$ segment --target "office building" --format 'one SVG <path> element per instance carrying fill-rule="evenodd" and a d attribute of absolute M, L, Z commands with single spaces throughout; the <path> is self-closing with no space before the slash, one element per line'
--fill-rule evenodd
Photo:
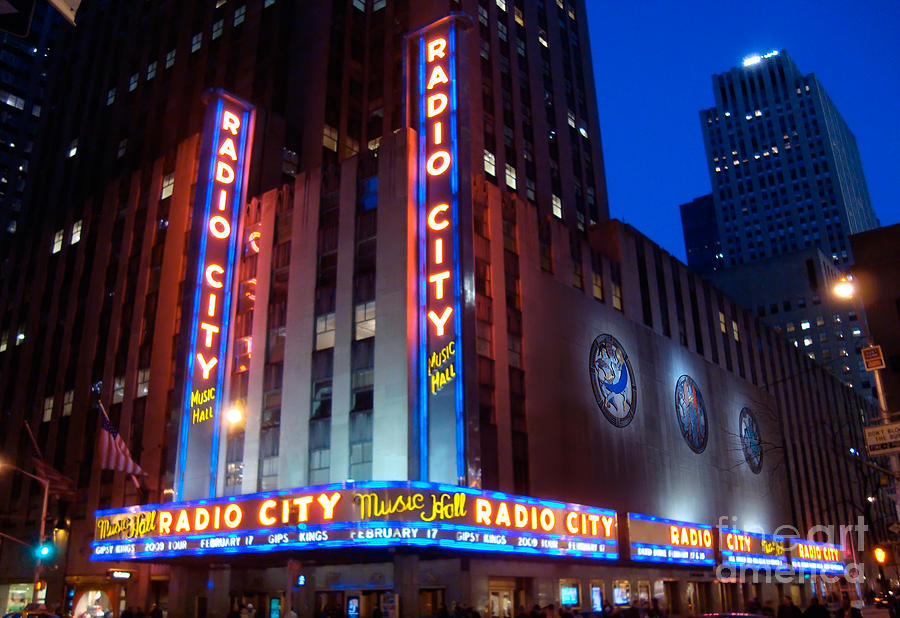
<path fill-rule="evenodd" d="M 743 608 L 751 597 L 855 589 L 831 576 L 866 558 L 865 547 L 840 534 L 785 545 L 783 524 L 803 529 L 867 519 L 877 539 L 891 521 L 854 420 L 868 405 L 725 296 L 636 231 L 608 217 L 584 5 L 580 2 L 211 1 L 202 3 L 82 4 L 72 38 L 53 91 L 78 101 L 51 117 L 39 154 L 48 177 L 34 198 L 47 212 L 30 220 L 17 271 L 2 281 L 1 405 L 11 427 L 31 427 L 45 459 L 77 484 L 81 499 L 51 498 L 50 521 L 60 556 L 42 571 L 47 601 L 77 613 L 159 603 L 173 615 L 223 615 L 237 602 L 282 611 L 431 616 L 458 601 L 498 616 L 512 616 L 520 605 L 562 603 L 588 611 L 606 599 L 618 604 L 657 596 L 674 613 Z M 41 487 L 20 474 L 1 474 L 4 533 L 32 538 L 41 513 Z M 34 562 L 16 546 L 2 546 L 0 585 L 27 591 Z M 97 446 L 111 424 L 144 472 L 134 481 Z M 716 578 L 722 564 L 782 573 L 781 588 L 749 576 Z M 14 430 L 3 441 L 3 456 L 26 470 L 32 451 Z M 97 382 L 109 425 L 92 405 L 90 387 Z"/>
<path fill-rule="evenodd" d="M 843 380 L 871 397 L 871 380 L 860 367 L 859 353 L 848 344 L 855 311 L 836 307 L 824 314 L 818 305 L 830 306 L 836 300 L 816 285 L 816 277 L 834 269 L 819 260 L 818 249 L 837 267 L 845 270 L 852 262 L 848 236 L 878 226 L 869 196 L 855 138 L 814 73 L 804 76 L 785 51 L 747 57 L 741 66 L 712 77 L 715 106 L 700 113 L 712 190 L 713 209 L 681 208 L 689 265 L 705 274 L 749 308 L 776 308 L 758 314 Z M 702 251 L 711 246 L 719 247 L 719 260 L 712 263 Z M 812 325 L 813 331 L 790 335 L 801 324 Z M 785 280 L 780 273 L 798 274 Z M 787 290 L 789 281 L 799 287 Z"/>
<path fill-rule="evenodd" d="M 723 266 L 723 257 L 718 232 L 718 226 L 715 211 L 715 205 L 712 195 L 708 194 L 694 199 L 690 202 L 680 205 L 680 210 L 686 249 L 687 261 L 696 272 L 705 273 L 722 270 Z"/>

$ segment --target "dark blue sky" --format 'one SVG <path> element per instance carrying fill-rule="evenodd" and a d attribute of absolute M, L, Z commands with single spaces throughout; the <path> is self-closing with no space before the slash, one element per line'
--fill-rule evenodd
<path fill-rule="evenodd" d="M 893 0 L 805 0 L 738 2 L 695 0 L 676 2 L 657 0 L 586 0 L 588 15 L 611 215 L 633 225 L 677 257 L 686 260 L 678 205 L 710 191 L 698 111 L 714 105 L 710 76 L 740 65 L 745 56 L 774 49 L 786 49 L 803 74 L 815 73 L 857 138 L 874 208 L 883 225 L 900 222 L 900 2 Z"/>

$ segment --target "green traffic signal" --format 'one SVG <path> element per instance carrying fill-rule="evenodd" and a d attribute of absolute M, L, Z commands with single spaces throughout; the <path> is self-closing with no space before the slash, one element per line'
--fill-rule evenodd
<path fill-rule="evenodd" d="M 41 544 L 36 547 L 35 552 L 37 558 L 43 560 L 51 559 L 55 551 L 54 544 L 47 542 Z"/>

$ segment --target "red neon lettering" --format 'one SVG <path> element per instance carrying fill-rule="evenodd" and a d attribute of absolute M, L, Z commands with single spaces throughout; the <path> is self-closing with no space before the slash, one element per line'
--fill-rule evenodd
<path fill-rule="evenodd" d="M 230 504 L 225 509 L 223 514 L 224 516 L 224 522 L 226 526 L 233 529 L 239 525 L 242 518 L 242 511 L 238 505 L 234 504 Z"/>
<path fill-rule="evenodd" d="M 234 169 L 229 165 L 219 160 L 216 165 L 216 169 L 215 180 L 228 185 L 234 181 Z"/>
<path fill-rule="evenodd" d="M 237 159 L 236 151 L 233 140 L 230 138 L 226 138 L 217 152 L 218 155 L 223 156 L 228 156 L 232 161 L 236 161 Z"/>
<path fill-rule="evenodd" d="M 540 511 L 540 524 L 543 529 L 548 532 L 552 530 L 555 526 L 555 514 L 549 509 L 545 508 Z"/>
<path fill-rule="evenodd" d="M 449 210 L 449 204 L 438 204 L 432 208 L 427 217 L 427 223 L 429 228 L 435 231 L 443 230 L 451 224 L 445 219 L 438 221 L 437 216 L 441 213 Z"/>
<path fill-rule="evenodd" d="M 210 218 L 209 227 L 210 233 L 215 237 L 221 239 L 227 238 L 230 234 L 230 224 L 225 218 L 219 215 L 216 215 Z"/>
<path fill-rule="evenodd" d="M 436 122 L 434 126 L 434 144 L 439 146 L 442 142 L 442 122 Z"/>
<path fill-rule="evenodd" d="M 208 317 L 214 317 L 216 308 L 216 296 L 213 292 L 209 294 L 207 313 Z"/>
<path fill-rule="evenodd" d="M 443 298 L 444 294 L 444 280 L 450 277 L 450 271 L 442 271 L 444 272 L 437 273 L 429 277 L 429 283 L 436 283 L 436 294 L 435 298 L 439 300 Z"/>
<path fill-rule="evenodd" d="M 426 171 L 433 176 L 439 175 L 445 172 L 450 167 L 450 154 L 446 151 L 438 151 L 431 155 L 431 156 L 426 163 Z"/>
<path fill-rule="evenodd" d="M 248 238 L 249 244 L 251 248 L 255 253 L 259 253 L 260 250 L 258 242 L 259 238 L 261 238 L 261 231 L 254 231 L 249 234 Z"/>
<path fill-rule="evenodd" d="M 230 132 L 234 135 L 236 135 L 241 123 L 239 118 L 234 114 L 226 110 L 223 115 L 222 129 Z"/>
<path fill-rule="evenodd" d="M 447 47 L 447 39 L 441 37 L 428 42 L 428 62 L 433 62 L 435 58 L 444 58 L 444 51 Z"/>
<path fill-rule="evenodd" d="M 577 519 L 577 512 L 569 512 L 566 516 L 565 520 L 565 524 L 568 531 L 572 534 L 577 534 L 579 531 L 578 527 L 572 523 L 572 519 Z"/>
<path fill-rule="evenodd" d="M 323 519 L 333 519 L 334 513 L 334 509 L 341 496 L 341 494 L 335 491 L 330 498 L 324 494 L 322 494 L 316 499 L 323 508 Z"/>
<path fill-rule="evenodd" d="M 444 335 L 444 327 L 452 312 L 452 308 L 448 306 L 444 310 L 441 316 L 438 316 L 434 310 L 428 312 L 428 317 L 436 327 L 436 335 L 440 337 Z"/>
<path fill-rule="evenodd" d="M 205 271 L 205 278 L 208 285 L 213 288 L 223 288 L 223 283 L 214 277 L 215 274 L 220 275 L 224 273 L 224 269 L 220 266 L 216 264 L 210 264 Z"/>
<path fill-rule="evenodd" d="M 213 325 L 203 322 L 200 324 L 200 328 L 205 331 L 205 347 L 209 348 L 212 347 L 212 336 L 219 332 L 219 328 Z"/>
<path fill-rule="evenodd" d="M 197 353 L 196 358 L 201 367 L 203 375 L 203 380 L 209 379 L 210 371 L 214 368 L 218 361 L 216 357 L 211 357 L 208 362 L 203 356 L 202 353 Z"/>
<path fill-rule="evenodd" d="M 226 190 L 220 190 L 218 206 L 217 207 L 219 211 L 225 211 L 226 207 L 226 203 L 227 195 Z"/>
<path fill-rule="evenodd" d="M 436 65 L 433 70 L 425 90 L 431 90 L 437 85 L 443 83 L 450 83 L 444 71 L 440 65 Z"/>
<path fill-rule="evenodd" d="M 426 100 L 426 114 L 429 119 L 443 112 L 446 108 L 448 103 L 448 99 L 446 95 L 442 93 L 438 93 L 428 97 Z"/>
<path fill-rule="evenodd" d="M 160 534 L 163 535 L 170 534 L 171 532 L 172 514 L 169 512 L 160 512 L 159 516 L 160 522 L 159 524 L 160 528 Z"/>
<path fill-rule="evenodd" d="M 435 240 L 435 260 L 434 260 L 436 264 L 443 264 L 443 240 L 439 238 Z"/>

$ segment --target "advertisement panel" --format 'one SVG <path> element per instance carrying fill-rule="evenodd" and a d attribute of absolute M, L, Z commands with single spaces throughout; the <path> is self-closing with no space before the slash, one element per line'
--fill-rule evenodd
<path fill-rule="evenodd" d="M 712 525 L 665 519 L 653 516 L 629 513 L 628 519 L 631 559 L 640 562 L 658 562 L 675 564 L 715 566 L 715 550 Z"/>
<path fill-rule="evenodd" d="M 783 537 L 776 535 L 768 535 L 756 532 L 719 527 L 719 536 L 721 564 L 740 569 L 765 570 L 774 570 L 783 571 L 790 570 Z"/>
<path fill-rule="evenodd" d="M 209 554 L 224 554 L 351 547 L 415 546 L 611 560 L 618 559 L 617 520 L 614 510 L 424 482 L 368 482 L 327 485 L 225 498 L 97 511 L 91 560 L 109 561 Z"/>
<path fill-rule="evenodd" d="M 175 484 L 176 498 L 214 496 L 218 461 L 220 416 L 223 398 L 231 312 L 233 278 L 241 209 L 246 193 L 245 178 L 252 141 L 254 111 L 252 106 L 221 90 L 207 91 L 205 127 L 198 168 L 192 221 L 190 258 L 193 262 L 185 282 L 191 289 L 189 313 L 185 316 L 190 340 L 186 362 L 182 413 L 179 429 Z"/>
<path fill-rule="evenodd" d="M 798 572 L 817 573 L 844 574 L 846 566 L 842 558 L 843 553 L 840 545 L 791 538 L 789 545 L 790 562 L 793 569 Z"/>

